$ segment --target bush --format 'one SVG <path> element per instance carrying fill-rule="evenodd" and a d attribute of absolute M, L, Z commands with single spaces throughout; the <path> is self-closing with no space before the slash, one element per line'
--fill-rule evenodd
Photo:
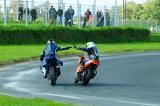
<path fill-rule="evenodd" d="M 51 38 L 55 40 L 56 42 L 61 43 L 85 43 L 89 41 L 93 41 L 97 43 L 113 43 L 130 42 L 145 41 L 149 41 L 150 37 L 150 33 L 149 30 L 141 28 L 129 28 L 115 27 L 95 28 L 82 29 L 74 28 L 54 27 L 40 27 L 36 28 L 28 27 L 0 27 L 0 44 L 35 44 L 46 43 L 47 40 Z"/>

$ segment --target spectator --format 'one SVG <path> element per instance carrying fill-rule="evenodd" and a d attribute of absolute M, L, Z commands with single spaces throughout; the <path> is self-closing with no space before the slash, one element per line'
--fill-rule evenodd
<path fill-rule="evenodd" d="M 70 7 L 65 13 L 65 26 L 67 27 L 68 23 L 69 24 L 71 28 L 72 25 L 72 21 L 71 23 L 72 15 L 70 11 Z"/>
<path fill-rule="evenodd" d="M 105 14 L 106 22 L 106 26 L 110 26 L 110 17 L 109 10 L 107 9 L 105 9 Z"/>
<path fill-rule="evenodd" d="M 37 17 L 37 12 L 35 8 L 33 8 L 32 10 L 31 8 L 31 13 L 32 21 L 34 21 L 34 23 Z"/>
<path fill-rule="evenodd" d="M 51 24 L 56 25 L 57 13 L 55 7 L 54 9 L 52 5 L 49 11 L 50 18 L 51 22 L 50 25 L 53 25 Z"/>
<path fill-rule="evenodd" d="M 106 20 L 106 25 L 104 26 L 110 26 L 110 19 L 109 10 L 107 9 L 105 9 L 105 13 L 102 18 L 101 21 L 102 19 L 103 26 L 104 24 L 104 15 Z"/>
<path fill-rule="evenodd" d="M 102 26 L 103 26 L 103 22 L 102 18 L 103 16 L 103 12 L 100 10 L 98 10 L 97 13 L 97 26 L 96 24 L 97 27 Z"/>
<path fill-rule="evenodd" d="M 91 15 L 92 15 L 90 9 L 87 9 L 87 10 L 84 15 L 84 19 L 83 28 L 85 28 L 87 23 L 88 22 Z"/>
<path fill-rule="evenodd" d="M 71 5 L 69 9 L 71 13 L 71 23 L 73 26 L 73 22 L 74 12 L 74 8 L 73 10 Z"/>
<path fill-rule="evenodd" d="M 60 6 L 57 12 L 58 18 L 58 24 L 62 24 L 62 19 L 63 11 Z"/>
<path fill-rule="evenodd" d="M 18 20 L 22 20 L 23 18 L 23 7 L 19 7 L 18 12 Z"/>

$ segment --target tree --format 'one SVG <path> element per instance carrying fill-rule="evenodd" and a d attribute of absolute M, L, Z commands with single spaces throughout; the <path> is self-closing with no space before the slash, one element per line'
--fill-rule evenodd
<path fill-rule="evenodd" d="M 146 20 L 150 19 L 153 20 L 153 19 L 158 21 L 160 24 L 160 0 L 148 0 L 143 4 L 144 8 L 143 13 L 141 18 Z"/>
<path fill-rule="evenodd" d="M 134 18 L 135 9 L 137 4 L 135 2 L 131 1 L 129 1 L 128 3 L 127 1 L 126 12 L 126 19 L 129 19 L 130 20 Z"/>
<path fill-rule="evenodd" d="M 143 13 L 144 6 L 143 8 L 142 4 L 137 4 L 135 8 L 134 15 L 134 17 L 133 18 L 137 20 L 140 20 L 141 18 L 141 16 Z"/>
<path fill-rule="evenodd" d="M 126 5 L 126 19 L 130 20 L 134 18 L 134 15 L 135 9 L 137 5 L 135 2 L 131 1 L 130 1 L 126 3 L 127 7 Z M 122 5 L 119 5 L 118 8 L 119 8 L 118 12 L 119 10 L 119 13 L 122 13 Z M 119 14 L 120 17 L 122 17 L 122 15 L 123 14 Z"/>
<path fill-rule="evenodd" d="M 12 0 L 9 2 L 8 13 L 9 13 L 9 16 L 13 21 L 17 15 L 17 12 L 18 12 L 17 10 L 19 7 L 23 7 L 23 1 L 22 0 L 18 0 L 15 2 L 15 0 Z M 17 5 L 18 4 L 18 5 Z M 17 7 L 18 6 L 18 7 Z"/>
<path fill-rule="evenodd" d="M 142 20 L 157 20 L 160 24 L 160 0 L 147 0 L 145 3 L 141 4 L 135 4 L 137 3 L 130 1 L 131 2 L 127 2 L 126 13 L 126 19 L 131 20 L 131 19 Z M 122 17 L 122 5 L 119 5 L 119 14 L 120 12 L 119 16 Z"/>
<path fill-rule="evenodd" d="M 12 10 L 15 14 L 17 11 L 17 2 L 14 1 L 16 0 L 11 0 L 9 4 L 9 11 L 11 11 Z M 24 7 L 24 5 L 23 0 L 18 0 L 18 6 L 20 7 Z"/>
<path fill-rule="evenodd" d="M 145 20 L 152 19 L 153 19 L 153 15 L 154 1 L 153 0 L 149 0 L 147 1 L 143 4 L 144 10 L 143 8 L 143 13 L 141 17 L 141 19 Z"/>
<path fill-rule="evenodd" d="M 153 19 L 154 19 L 160 22 L 160 0 L 155 0 L 154 4 L 153 13 Z"/>

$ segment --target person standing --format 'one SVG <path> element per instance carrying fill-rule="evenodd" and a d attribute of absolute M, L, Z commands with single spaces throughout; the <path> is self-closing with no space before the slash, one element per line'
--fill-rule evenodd
<path fill-rule="evenodd" d="M 23 18 L 23 7 L 19 7 L 18 10 L 18 20 L 22 20 Z"/>
<path fill-rule="evenodd" d="M 58 18 L 58 24 L 62 25 L 62 21 L 63 9 L 62 10 L 60 6 L 57 12 Z"/>
<path fill-rule="evenodd" d="M 71 23 L 72 15 L 70 11 L 70 7 L 65 13 L 65 24 L 66 28 L 69 23 L 70 28 L 72 25 L 72 21 Z"/>
<path fill-rule="evenodd" d="M 73 21 L 74 14 L 74 10 L 71 5 L 69 9 L 71 13 L 71 24 L 73 25 L 74 24 Z"/>
<path fill-rule="evenodd" d="M 51 22 L 50 25 L 54 24 L 53 25 L 55 26 L 56 25 L 57 13 L 56 9 L 54 8 L 53 7 L 52 5 L 49 11 L 50 18 Z"/>
<path fill-rule="evenodd" d="M 35 23 L 37 16 L 37 12 L 35 8 L 33 8 L 32 10 L 31 8 L 31 13 L 32 21 L 34 21 Z"/>
<path fill-rule="evenodd" d="M 97 27 L 102 26 L 102 23 L 104 22 L 101 21 L 103 13 L 101 12 L 103 11 L 98 10 L 96 16 L 97 14 L 97 26 L 96 24 Z"/>
<path fill-rule="evenodd" d="M 91 15 L 92 15 L 90 9 L 87 9 L 87 10 L 84 15 L 84 19 L 83 28 L 85 28 L 87 23 L 88 22 Z"/>

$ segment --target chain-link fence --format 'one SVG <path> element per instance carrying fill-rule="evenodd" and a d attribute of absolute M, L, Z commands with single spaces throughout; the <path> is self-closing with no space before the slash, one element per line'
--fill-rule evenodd
<path fill-rule="evenodd" d="M 59 4 L 59 3 L 50 2 L 47 0 L 43 1 L 45 2 L 40 1 L 36 2 L 33 2 L 33 0 L 24 0 L 26 1 L 18 0 L 13 0 L 10 2 L 5 1 L 7 0 L 0 0 L 0 19 L 0 23 L 6 25 L 9 23 L 14 23 L 14 22 L 28 25 L 29 24 L 37 23 L 41 23 L 46 25 L 50 25 L 52 20 L 52 19 L 51 15 L 55 13 L 51 11 L 50 10 L 52 5 L 58 13 L 60 7 L 62 9 L 63 13 L 61 18 L 59 17 L 59 13 L 56 17 L 52 17 L 56 20 L 56 25 L 62 25 L 64 26 L 66 22 L 67 13 L 66 13 L 68 9 L 72 8 L 73 11 L 74 9 L 74 14 L 70 14 L 71 16 L 72 25 L 79 26 L 79 27 L 83 26 L 84 21 L 86 17 L 87 17 L 87 23 L 86 21 L 87 26 L 96 26 L 98 21 L 101 22 L 103 21 L 102 18 L 103 17 L 101 13 L 101 16 L 98 18 L 102 20 L 97 20 L 96 12 L 99 8 L 103 14 L 103 10 L 104 11 L 106 6 L 87 5 L 75 4 L 71 4 L 63 3 Z M 84 13 L 88 10 L 86 9 L 90 9 L 91 14 Z M 62 23 L 60 22 L 58 21 L 62 21 Z M 86 14 L 87 16 L 85 16 Z M 70 21 L 69 19 L 68 21 Z"/>
<path fill-rule="evenodd" d="M 160 26 L 158 25 L 158 21 L 154 20 L 119 20 L 118 23 L 119 26 L 123 26 L 136 27 L 141 27 L 150 29 L 152 31 L 159 32 L 160 30 Z"/>
<path fill-rule="evenodd" d="M 6 26 L 7 24 L 14 23 L 23 24 L 27 26 L 31 24 L 40 24 L 48 26 L 48 25 L 65 26 L 67 25 L 79 27 L 87 27 L 85 26 L 92 27 L 113 26 L 134 26 L 150 28 L 152 27 L 158 31 L 159 29 L 159 25 L 158 27 L 157 21 L 151 20 L 122 20 L 122 16 L 120 15 L 123 13 L 118 13 L 118 8 L 114 8 L 116 7 L 114 5 L 112 8 L 106 5 L 99 6 L 95 4 L 85 5 L 87 4 L 81 4 L 77 2 L 77 4 L 67 3 L 63 3 L 63 0 L 58 0 L 58 2 L 52 2 L 48 0 L 41 1 L 27 0 L 10 0 L 10 2 L 7 1 L 9 0 L 0 0 L 0 24 L 4 24 Z M 53 6 L 53 9 L 51 9 L 51 6 Z M 56 13 L 54 10 L 55 7 Z M 73 12 L 74 9 L 74 14 Z"/>

